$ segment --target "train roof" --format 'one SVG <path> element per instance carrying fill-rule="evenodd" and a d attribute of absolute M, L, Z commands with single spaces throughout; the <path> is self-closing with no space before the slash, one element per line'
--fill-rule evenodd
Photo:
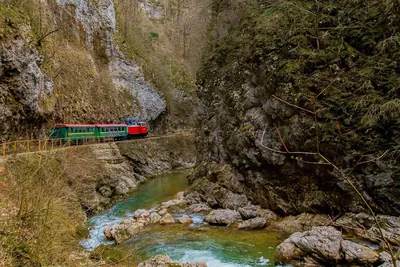
<path fill-rule="evenodd" d="M 54 127 L 65 127 L 69 128 L 76 127 L 96 127 L 96 125 L 90 124 L 55 124 Z"/>
<path fill-rule="evenodd" d="M 68 128 L 79 127 L 87 127 L 85 128 L 92 127 L 125 127 L 128 125 L 124 124 L 90 124 L 55 124 L 54 127 L 64 127 Z"/>
<path fill-rule="evenodd" d="M 97 124 L 94 126 L 99 127 L 125 127 L 128 125 L 124 124 Z"/>

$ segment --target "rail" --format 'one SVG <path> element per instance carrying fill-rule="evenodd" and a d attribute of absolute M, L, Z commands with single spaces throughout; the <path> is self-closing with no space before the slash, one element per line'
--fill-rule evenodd
<path fill-rule="evenodd" d="M 96 137 L 86 138 L 73 140 L 69 139 L 56 138 L 52 139 L 44 139 L 24 140 L 20 140 L 2 143 L 0 144 L 1 152 L 0 156 L 4 157 L 17 154 L 34 152 L 47 151 L 62 148 L 74 146 L 86 145 L 115 142 L 113 141 L 115 140 L 111 137 L 100 138 Z"/>

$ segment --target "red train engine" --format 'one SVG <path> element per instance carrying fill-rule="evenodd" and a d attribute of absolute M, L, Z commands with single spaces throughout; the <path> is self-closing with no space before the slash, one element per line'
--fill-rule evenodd
<path fill-rule="evenodd" d="M 135 118 L 131 117 L 129 117 L 125 119 L 125 123 L 127 126 L 127 131 L 128 135 L 127 136 L 129 139 L 134 138 L 139 138 L 144 137 L 148 135 L 148 126 L 146 122 L 138 122 Z"/>

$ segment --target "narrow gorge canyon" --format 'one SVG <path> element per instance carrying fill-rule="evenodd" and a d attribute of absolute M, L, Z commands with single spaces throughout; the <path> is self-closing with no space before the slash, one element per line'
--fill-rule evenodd
<path fill-rule="evenodd" d="M 400 101 L 400 3 L 396 0 L 381 1 L 245 0 L 40 0 L 5 0 L 0 3 L 0 138 L 3 156 L 0 160 L 0 259 L 0 266 L 76 266 L 83 263 L 89 266 L 213 266 L 399 266 L 400 226 Z M 148 123 L 150 134 L 147 138 L 77 146 L 34 152 L 25 153 L 7 156 L 6 142 L 49 138 L 52 126 L 57 123 L 84 124 L 118 124 L 128 115 Z M 168 175 L 164 173 L 185 169 L 182 173 Z"/>

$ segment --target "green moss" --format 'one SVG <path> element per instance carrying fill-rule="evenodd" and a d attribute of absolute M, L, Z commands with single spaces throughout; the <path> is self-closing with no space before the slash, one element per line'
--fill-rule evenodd
<path fill-rule="evenodd" d="M 214 1 L 215 30 L 218 34 L 223 26 L 229 34 L 222 35 L 210 46 L 207 55 L 204 59 L 204 67 L 199 73 L 199 84 L 203 87 L 211 88 L 212 96 L 219 95 L 230 108 L 229 112 L 239 114 L 243 111 L 231 95 L 237 94 L 244 98 L 243 91 L 238 85 L 243 84 L 250 79 L 245 75 L 246 71 L 258 79 L 254 82 L 265 87 L 268 94 L 272 93 L 289 102 L 310 110 L 318 110 L 317 121 L 322 151 L 340 161 L 348 150 L 363 154 L 375 153 L 384 147 L 391 148 L 396 146 L 395 136 L 400 132 L 400 126 L 398 116 L 400 107 L 398 99 L 400 85 L 399 64 L 400 50 L 391 49 L 389 43 L 397 47 L 400 39 L 400 26 L 399 5 L 391 8 L 377 0 L 364 3 L 341 0 L 336 2 L 322 5 L 314 1 L 250 1 L 245 5 L 236 5 L 233 23 L 230 4 Z M 314 125 L 313 119 L 308 119 L 306 115 L 299 111 L 299 115 L 304 118 L 304 125 L 310 126 L 307 121 Z M 315 139 L 315 131 L 305 130 L 305 138 Z M 285 118 L 276 118 L 275 123 L 286 124 Z M 243 121 L 239 117 L 236 122 L 239 126 Z M 246 128 L 240 128 L 240 132 L 248 132 Z M 315 24 L 317 16 L 319 24 Z"/>
<path fill-rule="evenodd" d="M 8 39 L 7 37 L 14 32 L 17 32 L 19 27 L 27 23 L 28 19 L 28 18 L 23 11 L 19 8 L 11 5 L 3 4 L 0 3 L 0 41 L 4 41 Z"/>
<path fill-rule="evenodd" d="M 193 78 L 185 70 L 178 66 L 175 62 L 171 62 L 171 79 L 176 88 L 187 91 L 194 92 L 193 87 L 195 86 L 195 82 Z"/>

